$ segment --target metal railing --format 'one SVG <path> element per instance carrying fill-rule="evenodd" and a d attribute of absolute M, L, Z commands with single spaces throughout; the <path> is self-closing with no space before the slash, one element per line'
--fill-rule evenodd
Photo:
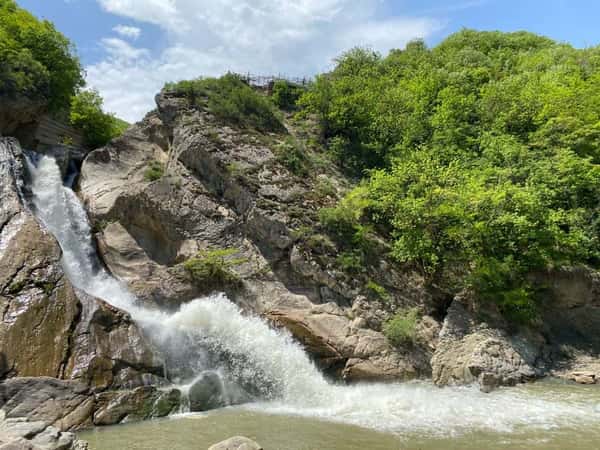
<path fill-rule="evenodd" d="M 313 79 L 309 77 L 293 77 L 281 74 L 275 75 L 259 75 L 248 73 L 243 74 L 239 73 L 235 75 L 240 76 L 240 79 L 250 85 L 260 87 L 266 87 L 277 81 L 283 80 L 288 82 L 292 84 L 303 86 L 307 86 Z"/>

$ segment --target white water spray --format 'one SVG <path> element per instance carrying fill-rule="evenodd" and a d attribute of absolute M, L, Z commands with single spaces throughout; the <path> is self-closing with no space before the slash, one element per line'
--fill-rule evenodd
<path fill-rule="evenodd" d="M 208 348 L 228 355 L 235 360 L 231 368 L 236 377 L 252 381 L 260 386 L 274 386 L 274 396 L 265 395 L 270 401 L 248 404 L 245 408 L 280 414 L 292 414 L 343 422 L 380 430 L 405 433 L 414 432 L 445 435 L 475 430 L 511 431 L 526 427 L 546 429 L 589 424 L 600 420 L 600 407 L 593 398 L 572 398 L 557 391 L 537 391 L 525 387 L 502 390 L 489 394 L 482 394 L 475 388 L 437 388 L 428 383 L 380 384 L 348 386 L 331 384 L 325 380 L 300 347 L 287 333 L 274 330 L 257 317 L 247 317 L 222 294 L 200 299 L 182 306 L 178 312 L 168 313 L 144 308 L 122 283 L 110 276 L 97 261 L 85 211 L 74 193 L 63 185 L 58 167 L 52 158 L 42 157 L 34 164 L 29 164 L 32 181 L 33 201 L 38 217 L 56 237 L 63 250 L 63 265 L 74 286 L 129 312 L 136 321 L 160 342 L 184 338 L 200 340 Z"/>

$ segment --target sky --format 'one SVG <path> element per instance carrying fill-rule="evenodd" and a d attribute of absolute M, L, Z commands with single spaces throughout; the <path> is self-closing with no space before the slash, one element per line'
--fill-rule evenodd
<path fill-rule="evenodd" d="M 57 28 L 73 41 L 85 68 L 88 86 L 98 89 L 105 101 L 105 109 L 130 122 L 139 120 L 154 107 L 154 96 L 166 82 L 205 76 L 215 76 L 231 71 L 266 75 L 279 74 L 308 77 L 331 68 L 333 59 L 344 51 L 358 45 L 371 47 L 385 54 L 392 48 L 403 48 L 410 39 L 423 38 L 431 47 L 463 27 L 481 30 L 530 31 L 579 47 L 600 45 L 600 0 L 17 0 L 18 4 L 37 16 L 54 22 Z"/>

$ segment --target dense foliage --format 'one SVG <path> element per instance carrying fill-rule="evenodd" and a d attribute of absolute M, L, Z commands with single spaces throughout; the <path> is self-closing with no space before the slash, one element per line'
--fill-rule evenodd
<path fill-rule="evenodd" d="M 201 78 L 194 80 L 188 80 L 167 84 L 164 88 L 186 97 L 192 106 L 207 108 L 217 118 L 223 121 L 240 127 L 251 128 L 261 131 L 284 131 L 282 123 L 275 113 L 273 106 L 266 97 L 257 92 L 245 83 L 236 74 L 228 74 L 218 78 Z"/>
<path fill-rule="evenodd" d="M 410 43 L 405 50 L 394 50 L 385 58 L 371 51 L 357 48 L 341 56 L 334 71 L 320 76 L 300 102 L 309 111 L 318 115 L 329 150 L 346 170 L 365 177 L 362 183 L 346 202 L 322 214 L 326 226 L 353 239 L 369 223 L 390 238 L 394 258 L 417 267 L 430 279 L 452 290 L 471 288 L 482 299 L 495 300 L 506 315 L 517 320 L 532 320 L 536 314 L 535 285 L 530 282 L 532 273 L 549 268 L 578 264 L 599 265 L 600 254 L 600 47 L 580 50 L 528 33 L 477 32 L 464 29 L 430 50 L 420 41 Z"/>
<path fill-rule="evenodd" d="M 18 7 L 13 0 L 0 0 L 0 95 L 16 96 L 22 95 L 48 103 L 50 109 L 55 111 L 68 108 L 72 95 L 83 85 L 82 70 L 78 59 L 75 55 L 70 41 L 55 29 L 52 23 L 45 21 L 40 21 L 26 11 Z"/>
<path fill-rule="evenodd" d="M 276 106 L 284 110 L 292 110 L 296 108 L 297 102 L 305 90 L 302 86 L 297 85 L 285 80 L 276 80 L 273 85 L 271 97 Z"/>
<path fill-rule="evenodd" d="M 125 131 L 129 124 L 117 118 L 112 114 L 104 113 L 102 107 L 103 101 L 97 91 L 93 90 L 85 90 L 72 97 L 70 111 L 70 124 L 79 129 L 83 132 L 87 146 L 91 148 L 96 148 L 104 146 L 112 139 L 119 136 Z"/>

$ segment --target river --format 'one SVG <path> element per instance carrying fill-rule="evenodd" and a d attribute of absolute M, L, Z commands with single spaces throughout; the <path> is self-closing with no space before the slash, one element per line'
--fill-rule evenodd
<path fill-rule="evenodd" d="M 373 428 L 367 428 L 295 414 L 275 413 L 277 406 L 260 404 L 227 408 L 209 413 L 180 415 L 167 419 L 92 430 L 79 435 L 90 443 L 90 450 L 199 450 L 234 435 L 243 435 L 256 440 L 267 450 L 451 450 L 508 450 L 564 450 L 568 449 L 597 450 L 600 444 L 600 389 L 592 386 L 580 386 L 556 382 L 541 382 L 532 385 L 502 389 L 490 394 L 480 394 L 473 388 L 435 388 L 425 383 L 408 383 L 403 386 L 409 391 L 420 391 L 427 397 L 422 408 L 415 404 L 412 410 L 404 411 L 408 417 L 414 412 L 414 418 L 408 420 L 394 431 L 386 428 L 387 417 L 373 417 Z M 461 395 L 463 401 L 457 400 L 454 420 L 446 415 L 442 421 L 435 405 L 436 398 L 444 399 L 450 394 Z M 505 402 L 515 400 L 515 407 L 504 411 L 497 408 Z M 485 404 L 489 414 L 486 422 L 477 412 Z M 548 411 L 538 411 L 545 401 Z M 469 415 L 472 411 L 475 415 L 472 421 Z"/>

